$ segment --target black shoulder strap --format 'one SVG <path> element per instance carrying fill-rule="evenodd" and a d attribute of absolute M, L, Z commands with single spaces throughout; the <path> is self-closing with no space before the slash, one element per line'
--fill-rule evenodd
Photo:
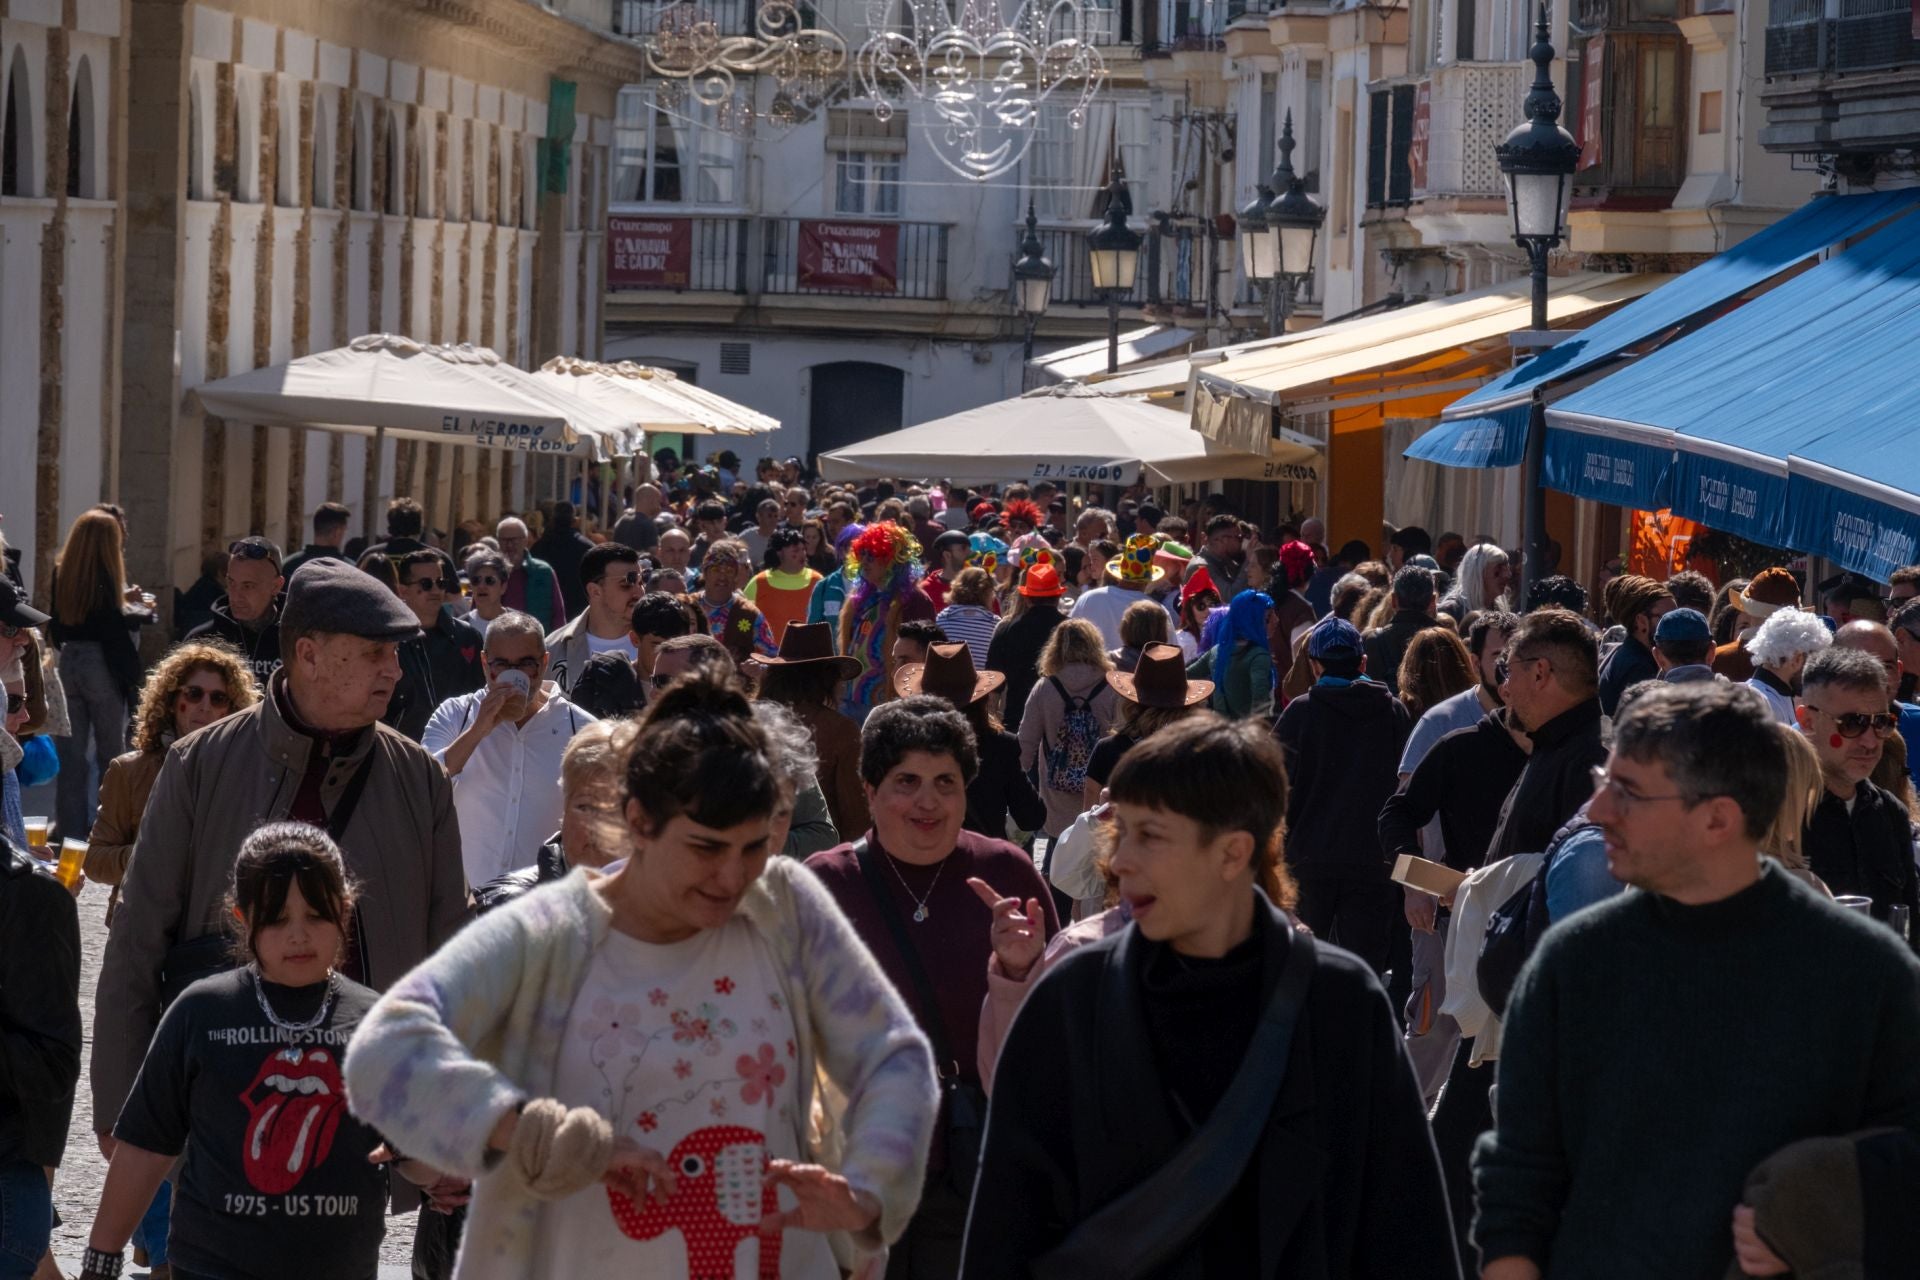
<path fill-rule="evenodd" d="M 1292 1041 L 1317 964 L 1317 949 L 1311 936 L 1293 931 L 1289 939 L 1290 950 L 1273 993 L 1229 1087 L 1209 1117 L 1154 1173 L 1080 1222 L 1059 1246 L 1031 1262 L 1031 1274 L 1039 1280 L 1079 1280 L 1091 1276 L 1120 1280 L 1156 1274 L 1183 1249 L 1232 1190 L 1267 1131 L 1268 1120 L 1286 1073 Z"/>
<path fill-rule="evenodd" d="M 954 1055 L 934 989 L 917 950 L 911 940 L 868 840 L 863 838 L 853 844 L 852 850 L 912 982 L 926 1022 L 925 1029 L 943 1077 L 958 1073 L 958 1062 Z"/>
<path fill-rule="evenodd" d="M 336 844 L 341 843 L 346 829 L 364 791 L 373 768 L 375 756 L 379 749 L 377 738 L 369 747 L 368 751 L 353 775 L 348 781 L 338 801 L 328 816 L 327 829 Z M 377 733 L 377 729 L 369 726 L 368 733 Z"/>

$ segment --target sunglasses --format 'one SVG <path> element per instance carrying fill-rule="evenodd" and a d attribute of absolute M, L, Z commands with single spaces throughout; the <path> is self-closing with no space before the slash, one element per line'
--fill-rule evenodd
<path fill-rule="evenodd" d="M 17 715 L 26 707 L 28 699 L 26 693 L 19 694 L 7 693 L 6 698 L 6 714 L 10 716 Z"/>
<path fill-rule="evenodd" d="M 15 639 L 26 629 L 12 624 L 0 623 L 0 637 L 9 640 Z"/>
<path fill-rule="evenodd" d="M 504 585 L 504 580 L 492 575 L 480 575 L 470 579 L 472 585 L 491 587 Z"/>
<path fill-rule="evenodd" d="M 1811 709 L 1832 719 L 1840 736 L 1846 739 L 1857 739 L 1870 730 L 1881 740 L 1889 738 L 1897 728 L 1897 719 L 1889 713 L 1868 714 L 1864 713 L 1848 713 L 1837 715 L 1806 703 Z"/>
<path fill-rule="evenodd" d="M 189 705 L 198 705 L 204 700 L 216 709 L 222 709 L 231 705 L 231 696 L 225 689 L 207 689 L 201 686 L 185 685 L 177 691 Z"/>
<path fill-rule="evenodd" d="M 407 584 L 411 588 L 424 591 L 438 589 L 444 591 L 454 591 L 458 585 L 453 579 L 441 577 L 429 577 L 418 579 L 410 579 Z"/>
<path fill-rule="evenodd" d="M 228 547 L 229 555 L 248 560 L 265 560 L 277 562 L 277 554 L 272 545 L 264 539 L 256 537 L 250 537 L 232 542 Z"/>
<path fill-rule="evenodd" d="M 639 584 L 641 580 L 641 575 L 639 571 L 633 570 L 607 580 L 607 585 L 617 585 L 631 587 Z"/>
<path fill-rule="evenodd" d="M 1516 665 L 1543 660 L 1538 657 L 1516 657 L 1510 658 L 1504 655 L 1494 661 L 1495 684 L 1506 684 L 1512 669 Z"/>

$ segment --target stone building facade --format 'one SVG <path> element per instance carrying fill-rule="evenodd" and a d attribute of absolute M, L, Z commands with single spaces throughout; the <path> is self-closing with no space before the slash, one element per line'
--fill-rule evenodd
<path fill-rule="evenodd" d="M 191 392 L 200 383 L 388 330 L 426 341 L 487 345 L 525 367 L 554 354 L 597 355 L 602 324 L 605 186 L 615 92 L 639 73 L 636 49 L 589 22 L 524 0 L 0 0 L 0 68 L 6 162 L 0 206 L 0 511 L 41 595 L 62 533 L 79 511 L 101 499 L 121 502 L 132 527 L 129 574 L 146 585 L 190 582 L 202 550 L 254 531 L 299 546 L 311 508 L 332 497 L 374 522 L 393 493 L 419 495 L 439 527 L 521 506 L 558 479 L 524 457 L 452 445 L 390 441 L 373 467 L 366 438 L 227 422 L 203 413 Z"/>

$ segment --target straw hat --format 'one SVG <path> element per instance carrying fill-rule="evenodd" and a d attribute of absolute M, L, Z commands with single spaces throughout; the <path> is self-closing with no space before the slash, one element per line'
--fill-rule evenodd
<path fill-rule="evenodd" d="M 833 649 L 832 624 L 821 622 L 808 624 L 789 623 L 780 641 L 778 656 L 752 655 L 749 661 L 771 667 L 833 663 L 842 679 L 857 678 L 863 669 L 858 658 L 836 654 Z"/>
<path fill-rule="evenodd" d="M 1149 535 L 1134 535 L 1128 538 L 1121 553 L 1107 562 L 1106 573 L 1115 580 L 1129 586 L 1144 586 L 1164 580 L 1167 569 L 1154 561 L 1160 546 L 1158 540 Z"/>
<path fill-rule="evenodd" d="M 896 672 L 893 682 L 896 693 L 903 698 L 923 693 L 941 697 L 961 709 L 989 695 L 1004 683 L 1005 675 L 999 672 L 975 671 L 967 644 L 955 642 L 934 644 L 930 648 L 926 662 L 905 664 Z"/>
<path fill-rule="evenodd" d="M 1105 679 L 1121 697 L 1144 707 L 1169 708 L 1192 706 L 1210 698 L 1215 686 L 1213 681 L 1189 679 L 1186 673 L 1186 660 L 1177 645 L 1153 644 L 1144 647 L 1134 672 L 1109 671 Z"/>

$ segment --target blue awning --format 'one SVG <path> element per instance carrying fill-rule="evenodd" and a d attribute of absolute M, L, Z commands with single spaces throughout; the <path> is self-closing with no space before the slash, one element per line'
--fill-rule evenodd
<path fill-rule="evenodd" d="M 1677 514 L 1756 541 L 1824 554 L 1858 571 L 1884 578 L 1890 568 L 1911 561 L 1920 521 L 1920 381 L 1915 378 L 1913 352 L 1920 347 L 1920 228 L 1903 223 L 1884 230 L 1722 318 L 1547 407 L 1549 454 L 1562 433 L 1659 443 L 1663 432 L 1674 454 L 1668 505 Z"/>
<path fill-rule="evenodd" d="M 1546 488 L 1618 506 L 1653 511 L 1669 505 L 1673 460 L 1671 433 L 1610 430 L 1602 432 L 1564 429 L 1547 431 L 1541 481 Z"/>
<path fill-rule="evenodd" d="M 1669 283 L 1563 341 L 1457 401 L 1442 413 L 1443 420 L 1471 418 L 1530 399 L 1537 387 L 1586 371 L 1630 348 L 1725 303 L 1802 260 L 1910 209 L 1920 198 L 1920 187 L 1881 192 L 1819 198 Z"/>
<path fill-rule="evenodd" d="M 1523 457 L 1531 405 L 1522 404 L 1510 409 L 1462 421 L 1440 424 L 1419 436 L 1405 452 L 1405 457 L 1455 467 L 1486 468 L 1518 465 Z"/>

